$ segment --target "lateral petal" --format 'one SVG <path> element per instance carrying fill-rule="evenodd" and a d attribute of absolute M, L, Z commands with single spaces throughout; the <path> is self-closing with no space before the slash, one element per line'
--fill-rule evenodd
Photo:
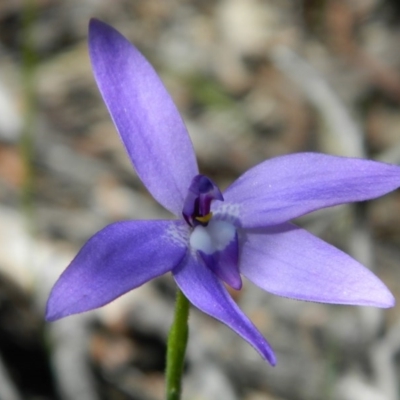
<path fill-rule="evenodd" d="M 254 347 L 261 355 L 265 359 L 272 365 L 276 365 L 276 358 L 270 345 L 247 317 L 243 313 L 237 305 L 232 299 L 223 285 L 219 280 L 215 274 L 200 261 L 189 255 L 186 261 L 181 264 L 177 269 L 173 270 L 173 274 L 177 284 L 182 291 L 192 304 L 205 313 L 215 318 L 229 327 Z"/>
<path fill-rule="evenodd" d="M 184 200 L 192 179 L 199 172 L 191 141 L 177 108 L 154 69 L 137 49 L 115 29 L 93 18 L 89 27 L 89 51 L 95 78 L 105 103 L 135 168 L 139 176 L 147 188 L 157 201 L 176 215 L 181 215 Z"/>
<path fill-rule="evenodd" d="M 187 252 L 181 221 L 126 221 L 111 224 L 92 237 L 83 247 L 55 284 L 52 290 L 47 304 L 46 319 L 52 321 L 73 314 L 79 313 L 97 308 L 106 304 L 125 293 L 160 275 L 171 270 L 179 264 Z"/>
<path fill-rule="evenodd" d="M 249 170 L 233 183 L 224 193 L 225 203 L 215 205 L 214 213 L 234 210 L 239 220 L 240 225 L 245 228 L 254 228 L 280 224 L 315 210 L 344 203 L 368 200 L 376 198 L 394 190 L 400 186 L 400 167 L 393 165 L 362 159 L 339 157 L 315 153 L 299 153 L 274 158 L 266 161 Z"/>
<path fill-rule="evenodd" d="M 291 224 L 287 223 L 277 226 L 243 231 L 240 266 L 241 273 L 256 285 L 267 291 L 277 295 L 302 300 L 326 303 L 372 306 L 385 308 L 393 306 L 395 302 L 394 298 L 385 285 L 369 270 L 348 255 L 304 230 Z"/>

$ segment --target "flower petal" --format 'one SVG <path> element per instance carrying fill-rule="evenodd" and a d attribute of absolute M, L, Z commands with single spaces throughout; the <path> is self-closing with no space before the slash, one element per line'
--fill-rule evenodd
<path fill-rule="evenodd" d="M 242 227 L 253 228 L 279 224 L 318 209 L 344 203 L 373 199 L 394 190 L 400 186 L 400 168 L 397 166 L 363 159 L 347 158 L 315 153 L 300 153 L 274 158 L 266 161 L 249 170 L 233 183 L 224 193 L 225 203 L 216 205 L 214 213 L 226 211 L 235 213 Z"/>
<path fill-rule="evenodd" d="M 220 221 L 212 219 L 207 226 L 197 226 L 190 235 L 190 244 L 192 249 L 197 250 L 202 259 L 209 268 L 222 280 L 236 290 L 240 290 L 242 286 L 242 282 L 239 270 L 238 261 L 238 237 L 235 226 L 225 221 Z"/>
<path fill-rule="evenodd" d="M 232 299 L 225 288 L 213 272 L 209 269 L 200 261 L 189 255 L 187 260 L 180 265 L 173 273 L 177 284 L 182 291 L 192 304 L 205 313 L 215 318 L 228 326 L 244 339 L 250 343 L 261 355 L 265 359 L 269 361 L 272 365 L 276 365 L 276 359 L 272 349 L 268 343 L 257 329 L 252 323 L 243 313 L 237 305 Z"/>
<path fill-rule="evenodd" d="M 175 267 L 180 263 L 187 251 L 187 246 L 182 237 L 180 221 L 127 221 L 111 224 L 92 237 L 83 247 L 53 287 L 47 304 L 46 319 L 52 321 L 73 314 L 90 310 L 104 305 L 125 293 L 139 286 L 153 278 L 161 275 Z"/>
<path fill-rule="evenodd" d="M 385 285 L 369 270 L 346 254 L 304 230 L 286 222 L 286 224 L 262 229 L 244 230 L 241 252 L 240 269 L 241 273 L 255 284 L 268 292 L 294 299 L 328 303 L 373 306 L 385 308 L 394 306 L 394 298 Z"/>
<path fill-rule="evenodd" d="M 170 96 L 153 68 L 135 47 L 115 29 L 93 18 L 89 27 L 89 50 L 95 78 L 101 93 L 122 140 L 140 178 L 157 201 L 176 215 L 181 215 L 184 200 L 192 179 L 198 172 L 196 160 L 192 145 L 184 124 Z"/>

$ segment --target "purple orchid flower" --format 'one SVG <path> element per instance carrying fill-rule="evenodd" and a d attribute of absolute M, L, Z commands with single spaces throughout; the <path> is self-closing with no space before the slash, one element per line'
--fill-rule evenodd
<path fill-rule="evenodd" d="M 95 309 L 154 278 L 170 271 L 180 289 L 194 306 L 225 324 L 247 341 L 274 366 L 276 360 L 270 345 L 232 299 L 223 283 L 237 289 L 242 287 L 241 275 L 268 292 L 295 299 L 327 303 L 388 307 L 394 306 L 394 298 L 384 284 L 367 269 L 344 253 L 287 221 L 315 210 L 344 203 L 372 199 L 394 190 L 400 186 L 400 167 L 361 159 L 336 157 L 317 153 L 300 153 L 270 159 L 249 170 L 222 193 L 210 179 L 199 173 L 192 145 L 184 124 L 174 104 L 155 71 L 143 56 L 115 29 L 97 20 L 92 20 L 89 29 L 89 51 L 97 84 L 131 160 L 141 180 L 157 201 L 176 216 L 178 220 L 144 220 L 113 223 L 94 235 L 83 247 L 56 283 L 50 295 L 47 306 L 47 320 L 52 321 L 73 314 Z"/>

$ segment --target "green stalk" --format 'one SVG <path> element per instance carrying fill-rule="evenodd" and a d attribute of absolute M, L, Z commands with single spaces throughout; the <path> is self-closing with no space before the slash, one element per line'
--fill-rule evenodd
<path fill-rule="evenodd" d="M 184 364 L 185 355 L 188 338 L 188 321 L 190 304 L 182 292 L 178 288 L 175 309 L 174 320 L 169 333 L 168 340 L 167 356 L 166 375 L 166 400 L 180 400 L 181 392 L 181 381 Z"/>
<path fill-rule="evenodd" d="M 21 139 L 20 140 L 20 151 L 24 166 L 24 179 L 21 194 L 21 204 L 28 223 L 30 232 L 33 232 L 34 177 L 33 159 L 34 155 L 34 133 L 36 118 L 36 95 L 35 78 L 37 63 L 33 33 L 33 26 L 36 16 L 35 2 L 32 0 L 25 0 L 24 5 L 22 23 L 23 40 L 22 45 L 22 79 L 24 90 L 24 121 Z"/>

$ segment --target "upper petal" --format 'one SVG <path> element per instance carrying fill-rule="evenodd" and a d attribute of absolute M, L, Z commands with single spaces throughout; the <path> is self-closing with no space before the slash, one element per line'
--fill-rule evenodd
<path fill-rule="evenodd" d="M 113 28 L 93 18 L 89 27 L 89 51 L 95 78 L 100 91 L 122 140 L 140 178 L 157 201 L 176 215 L 180 215 L 185 197 L 192 178 L 198 173 L 197 163 L 191 142 L 184 124 L 170 96 L 153 68 L 137 49 L 129 41 Z"/>
<path fill-rule="evenodd" d="M 394 190 L 400 186 L 400 167 L 383 163 L 361 159 L 339 157 L 315 153 L 299 153 L 274 158 L 266 161 L 249 170 L 233 183 L 224 193 L 225 203 L 216 205 L 216 212 L 228 207 L 236 213 L 242 227 L 251 228 L 279 224 L 321 208 L 349 202 L 361 201 L 375 198 Z"/>
<path fill-rule="evenodd" d="M 385 285 L 369 270 L 346 254 L 304 230 L 286 222 L 286 224 L 262 229 L 244 230 L 241 253 L 240 268 L 241 273 L 255 284 L 267 291 L 279 295 L 300 300 L 328 303 L 373 306 L 386 308 L 394 305 L 394 298 Z"/>
<path fill-rule="evenodd" d="M 86 311 L 102 306 L 151 279 L 161 275 L 177 266 L 184 256 L 187 250 L 187 246 L 182 238 L 181 221 L 127 221 L 111 224 L 92 237 L 83 247 L 55 284 L 52 290 L 47 304 L 46 319 L 52 321 L 69 315 Z"/>
<path fill-rule="evenodd" d="M 187 260 L 178 267 L 173 273 L 177 284 L 182 291 L 192 304 L 205 313 L 217 319 L 228 326 L 248 342 L 260 353 L 262 357 L 269 361 L 272 365 L 276 365 L 276 359 L 272 349 L 266 340 L 252 323 L 243 313 L 237 305 L 232 299 L 225 288 L 213 272 L 204 265 L 200 261 L 189 255 Z"/>

